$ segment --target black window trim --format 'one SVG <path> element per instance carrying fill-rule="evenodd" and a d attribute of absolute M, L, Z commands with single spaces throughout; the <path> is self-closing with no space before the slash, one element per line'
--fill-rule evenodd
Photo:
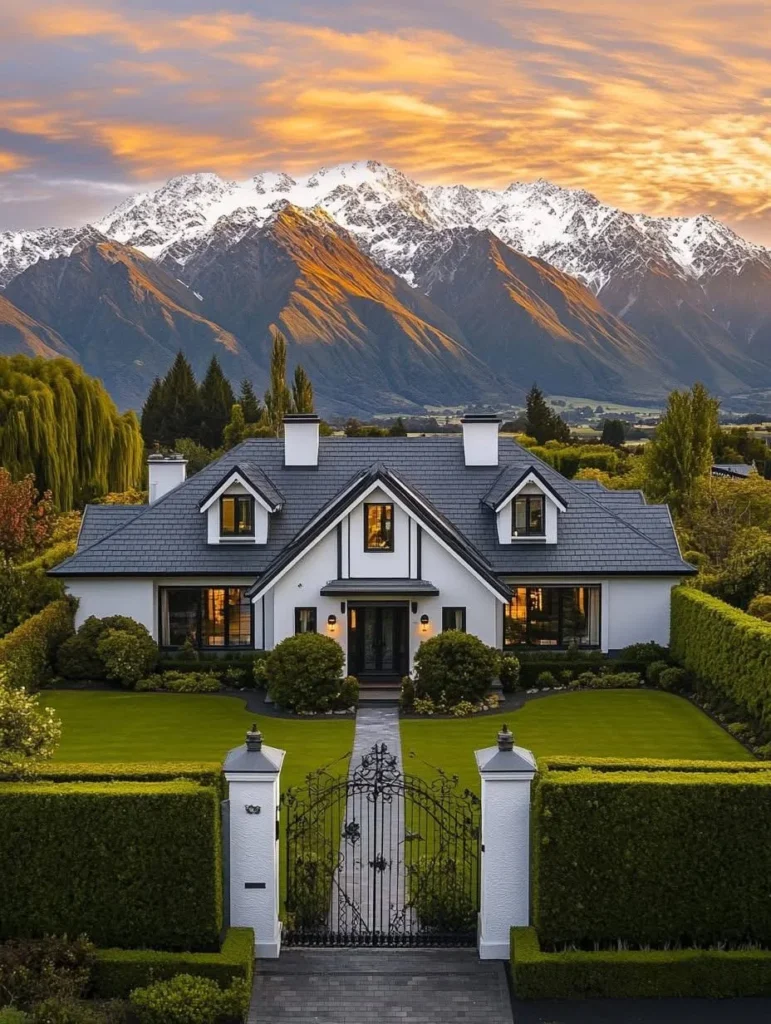
<path fill-rule="evenodd" d="M 219 500 L 219 534 L 221 539 L 231 540 L 248 539 L 255 537 L 255 500 L 253 496 L 241 494 L 222 494 Z M 237 526 L 237 513 L 239 499 L 243 501 L 248 501 L 250 510 L 251 528 L 249 532 L 238 532 L 237 530 L 231 533 L 224 530 L 223 523 L 223 503 L 226 499 L 235 501 L 234 520 Z"/>
<path fill-rule="evenodd" d="M 502 642 L 503 650 L 514 651 L 526 648 L 544 651 L 566 651 L 569 647 L 569 643 L 562 642 L 563 634 L 563 605 L 560 599 L 558 615 L 558 627 L 560 642 L 554 645 L 535 644 L 530 641 L 530 623 L 529 618 L 525 621 L 526 641 L 517 643 L 506 643 L 506 609 L 509 605 L 502 605 L 503 624 L 502 629 Z M 535 589 L 541 589 L 574 590 L 579 588 L 597 590 L 600 596 L 598 604 L 597 627 L 598 644 L 580 644 L 579 649 L 584 650 L 600 650 L 602 646 L 602 585 L 594 583 L 580 583 L 578 584 L 520 584 L 526 591 L 526 604 L 529 608 L 529 591 Z M 517 584 L 512 584 L 512 589 L 518 589 Z"/>
<path fill-rule="evenodd" d="M 452 626 L 446 626 L 445 623 L 450 613 L 461 612 L 461 620 L 462 624 L 459 631 L 467 632 L 466 621 L 466 606 L 442 606 L 442 632 L 458 627 Z"/>
<path fill-rule="evenodd" d="M 295 614 L 295 635 L 301 635 L 301 632 L 299 628 L 300 622 L 300 613 L 304 611 L 312 612 L 312 614 L 313 629 L 302 631 L 306 633 L 309 632 L 318 633 L 318 610 L 316 606 L 296 606 L 294 610 Z"/>
<path fill-rule="evenodd" d="M 363 503 L 363 529 L 364 549 L 365 553 L 393 553 L 395 549 L 394 545 L 395 523 L 395 502 L 367 502 Z M 368 540 L 368 512 L 369 508 L 381 508 L 391 507 L 391 518 L 390 545 L 387 547 L 369 547 Z"/>
<path fill-rule="evenodd" d="M 511 504 L 511 540 L 518 540 L 524 537 L 529 538 L 533 537 L 538 538 L 545 537 L 546 531 L 546 504 L 545 495 L 519 494 L 513 497 Z M 533 501 L 540 503 L 541 507 L 541 531 L 530 530 L 530 506 Z M 516 526 L 516 505 L 518 501 L 525 501 L 525 528 L 523 532 L 518 532 Z"/>
<path fill-rule="evenodd" d="M 198 602 L 196 626 L 196 631 L 199 638 L 203 635 L 203 625 L 204 615 L 202 594 L 204 590 L 217 589 L 225 590 L 225 603 L 227 608 L 229 590 L 240 590 L 245 591 L 249 589 L 248 583 L 243 586 L 213 583 L 204 586 L 166 585 L 158 586 L 158 636 L 160 640 L 159 648 L 164 651 L 176 651 L 181 649 L 182 645 L 174 645 L 163 643 L 163 595 L 166 590 L 188 590 L 198 593 Z M 225 615 L 225 643 L 221 645 L 208 645 L 199 643 L 195 649 L 204 652 L 246 651 L 255 649 L 255 635 L 254 602 L 249 599 L 250 615 L 250 643 L 229 644 L 229 618 Z"/>

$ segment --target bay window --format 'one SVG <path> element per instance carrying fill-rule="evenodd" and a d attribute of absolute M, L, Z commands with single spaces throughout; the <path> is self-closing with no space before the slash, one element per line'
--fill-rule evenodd
<path fill-rule="evenodd" d="M 523 645 L 565 647 L 575 644 L 581 647 L 600 647 L 600 586 L 514 586 L 510 603 L 504 607 L 504 647 Z"/>
<path fill-rule="evenodd" d="M 167 587 L 159 589 L 160 615 L 160 646 L 165 647 L 180 647 L 188 641 L 198 649 L 249 647 L 253 646 L 252 603 L 245 595 L 246 587 Z"/>

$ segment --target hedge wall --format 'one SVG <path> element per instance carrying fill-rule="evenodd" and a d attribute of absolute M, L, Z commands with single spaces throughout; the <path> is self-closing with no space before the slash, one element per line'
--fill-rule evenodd
<path fill-rule="evenodd" d="M 92 995 L 102 999 L 126 998 L 134 988 L 146 986 L 154 982 L 167 979 L 181 973 L 210 978 L 226 989 L 235 978 L 241 978 L 251 984 L 254 961 L 254 936 L 251 928 L 233 928 L 228 930 L 219 952 L 205 953 L 167 952 L 152 950 L 132 950 L 112 949 L 98 950 L 92 974 Z"/>
<path fill-rule="evenodd" d="M 200 784 L 219 788 L 223 781 L 221 765 L 215 762 L 168 762 L 114 763 L 39 762 L 29 766 L 27 770 L 32 778 L 37 781 L 64 782 L 97 782 L 120 781 L 143 782 L 165 782 L 179 780 L 190 780 Z M 18 776 L 7 774 L 6 781 L 11 781 Z M 4 777 L 0 770 L 0 783 Z"/>
<path fill-rule="evenodd" d="M 512 932 L 511 959 L 513 990 L 518 999 L 570 999 L 595 997 L 616 998 L 664 997 L 721 998 L 771 995 L 771 951 L 717 951 L 687 950 L 665 951 L 620 951 L 547 953 L 541 950 L 535 928 L 513 928 Z"/>
<path fill-rule="evenodd" d="M 767 728 L 771 729 L 771 624 L 749 615 L 701 591 L 683 586 L 673 589 L 671 608 L 671 651 L 676 660 L 740 706 Z"/>
<path fill-rule="evenodd" d="M 77 783 L 0 783 L 0 938 L 86 933 L 97 946 L 138 947 L 187 950 L 217 950 L 222 921 L 221 855 L 219 794 L 215 788 L 185 781 L 149 783 L 127 782 Z"/>
<path fill-rule="evenodd" d="M 750 760 L 740 761 L 667 760 L 646 758 L 626 759 L 595 757 L 579 757 L 563 755 L 553 755 L 538 760 L 539 771 L 544 772 L 549 770 L 572 771 L 583 769 L 591 769 L 596 772 L 655 772 L 722 773 L 771 772 L 771 762 Z"/>
<path fill-rule="evenodd" d="M 13 686 L 24 687 L 29 691 L 39 689 L 52 675 L 55 654 L 58 648 L 74 631 L 75 602 L 66 598 L 53 602 L 28 619 L 0 640 L 0 666 L 6 669 L 9 683 Z"/>
<path fill-rule="evenodd" d="M 548 771 L 540 777 L 535 789 L 533 815 L 533 918 L 540 940 L 546 947 L 567 942 L 589 947 L 622 941 L 655 947 L 670 942 L 707 946 L 720 942 L 771 944 L 771 845 L 760 838 L 771 834 L 771 772 L 722 770 L 712 772 L 642 771 Z"/>

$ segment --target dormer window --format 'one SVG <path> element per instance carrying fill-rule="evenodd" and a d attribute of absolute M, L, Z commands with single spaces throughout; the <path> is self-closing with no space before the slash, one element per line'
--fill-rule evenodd
<path fill-rule="evenodd" d="M 254 499 L 248 495 L 225 495 L 220 500 L 220 533 L 223 538 L 250 538 L 254 536 Z"/>
<path fill-rule="evenodd" d="M 543 537 L 545 533 L 545 500 L 543 495 L 533 495 L 529 494 L 516 496 L 512 502 L 512 539 L 524 537 Z"/>
<path fill-rule="evenodd" d="M 364 547 L 366 552 L 393 552 L 394 546 L 393 524 L 394 518 L 394 503 L 364 503 Z"/>

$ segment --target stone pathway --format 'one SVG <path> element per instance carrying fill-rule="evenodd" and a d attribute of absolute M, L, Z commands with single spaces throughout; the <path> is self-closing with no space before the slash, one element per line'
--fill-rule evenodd
<path fill-rule="evenodd" d="M 513 1024 L 504 964 L 496 961 L 479 961 L 475 950 L 404 949 L 398 950 L 358 949 L 330 949 L 326 950 L 285 950 L 277 961 L 258 961 L 248 1024 L 448 1024 Z"/>
<path fill-rule="evenodd" d="M 409 932 L 414 924 L 408 911 L 404 921 L 397 918 L 406 901 L 406 877 L 403 859 L 405 830 L 405 811 L 403 798 L 398 796 L 373 802 L 368 798 L 369 794 L 357 787 L 351 789 L 346 808 L 346 825 L 355 825 L 358 831 L 355 842 L 345 841 L 342 847 L 343 865 L 332 891 L 329 924 L 332 931 L 345 933 L 388 932 Z M 394 707 L 363 707 L 358 710 L 354 743 L 350 765 L 350 778 L 360 769 L 362 758 L 370 753 L 375 745 L 383 744 L 396 760 L 395 769 L 401 773 L 402 768 L 398 710 Z M 372 866 L 382 864 L 380 869 Z"/>

